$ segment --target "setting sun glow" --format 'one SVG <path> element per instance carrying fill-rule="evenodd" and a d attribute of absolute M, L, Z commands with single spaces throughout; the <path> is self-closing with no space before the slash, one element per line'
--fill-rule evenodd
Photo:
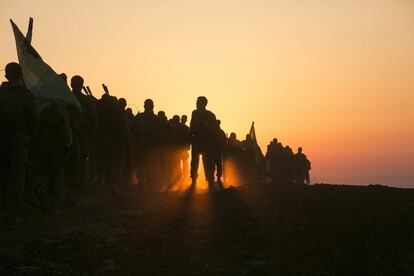
<path fill-rule="evenodd" d="M 82 75 L 97 98 L 102 94 L 101 83 L 107 84 L 111 93 L 127 99 L 129 105 L 135 112 L 143 110 L 143 103 L 146 98 L 153 98 L 156 112 L 163 109 L 169 118 L 175 114 L 191 116 L 197 96 L 204 95 L 209 99 L 208 107 L 222 122 L 222 127 L 227 133 L 236 132 L 240 140 L 248 133 L 251 122 L 255 121 L 258 140 L 263 152 L 273 137 L 296 150 L 300 145 L 312 162 L 312 182 L 363 184 L 379 183 L 392 186 L 413 187 L 414 167 L 414 2 L 406 0 L 328 1 L 323 0 L 309 1 L 268 0 L 248 1 L 243 0 L 205 1 L 182 0 L 126 1 L 88 1 L 17 0 L 1 2 L 0 7 L 1 67 L 17 59 L 15 42 L 9 21 L 11 17 L 25 34 L 30 15 L 34 18 L 33 45 L 45 61 L 59 73 L 64 72 L 70 77 L 75 74 Z"/>

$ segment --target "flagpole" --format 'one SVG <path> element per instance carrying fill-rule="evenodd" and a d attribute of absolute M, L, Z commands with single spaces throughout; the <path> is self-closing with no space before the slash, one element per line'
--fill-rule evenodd
<path fill-rule="evenodd" d="M 28 30 L 26 35 L 26 39 L 29 43 L 30 45 L 31 43 L 32 38 L 33 22 L 33 18 L 31 17 L 30 16 L 29 21 Z"/>

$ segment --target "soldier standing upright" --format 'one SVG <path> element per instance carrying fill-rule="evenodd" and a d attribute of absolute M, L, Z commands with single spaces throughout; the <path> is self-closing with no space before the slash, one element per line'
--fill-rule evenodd
<path fill-rule="evenodd" d="M 124 110 L 120 107 L 116 98 L 108 94 L 104 94 L 99 102 L 98 107 L 100 118 L 100 136 L 102 152 L 102 161 L 104 172 L 104 177 L 106 188 L 116 197 L 118 193 L 117 191 L 123 179 L 123 172 L 128 149 L 129 149 L 127 141 L 128 141 L 129 137 L 127 122 L 124 115 Z"/>
<path fill-rule="evenodd" d="M 250 134 L 246 134 L 246 139 L 241 142 L 243 151 L 242 152 L 242 161 L 243 179 L 248 183 L 255 182 L 255 162 L 256 146 L 253 139 L 251 138 Z"/>
<path fill-rule="evenodd" d="M 169 121 L 172 136 L 170 140 L 168 151 L 168 157 L 169 162 L 168 166 L 170 182 L 169 180 L 169 187 L 173 187 L 180 179 L 182 175 L 181 169 L 180 148 L 181 143 L 180 134 L 180 118 L 178 115 L 174 115 Z"/>
<path fill-rule="evenodd" d="M 78 100 L 81 105 L 82 109 L 79 119 L 79 136 L 80 158 L 80 176 L 81 188 L 88 181 L 90 180 L 90 162 L 92 150 L 92 146 L 95 137 L 98 131 L 98 113 L 97 109 L 96 104 L 89 96 L 82 94 L 82 92 L 84 81 L 82 77 L 78 75 L 74 75 L 71 80 L 71 84 L 72 91 L 75 96 Z"/>
<path fill-rule="evenodd" d="M 229 137 L 227 141 L 226 145 L 223 151 L 224 174 L 224 179 L 227 184 L 230 180 L 230 170 L 233 169 L 238 176 L 241 171 L 241 165 L 243 149 L 241 142 L 237 139 L 237 137 L 236 133 L 232 132 Z"/>
<path fill-rule="evenodd" d="M 51 211 L 56 211 L 62 195 L 62 187 L 64 179 L 64 169 L 66 152 L 71 143 L 72 137 L 69 125 L 67 109 L 64 103 L 60 101 L 37 98 L 36 105 L 38 112 L 38 121 L 36 134 L 31 144 L 30 153 L 30 162 L 31 168 L 30 173 L 31 195 L 36 196 L 44 210 L 51 208 Z"/>
<path fill-rule="evenodd" d="M 214 142 L 217 122 L 216 117 L 212 112 L 206 109 L 207 104 L 208 102 L 205 96 L 198 97 L 196 105 L 197 109 L 192 112 L 192 116 L 190 124 L 190 134 L 192 146 L 191 173 L 192 185 L 194 188 L 198 177 L 199 156 L 202 155 L 204 169 L 207 180 L 209 184 L 209 189 L 214 188 L 214 164 L 213 160 L 214 150 Z"/>
<path fill-rule="evenodd" d="M 159 167 L 158 157 L 155 153 L 160 143 L 160 124 L 159 119 L 154 112 L 154 102 L 150 99 L 146 99 L 144 103 L 144 113 L 138 113 L 135 118 L 134 128 L 136 148 L 136 157 L 138 172 L 139 183 L 143 189 L 152 189 L 158 185 Z"/>
<path fill-rule="evenodd" d="M 122 98 L 118 99 L 118 104 L 122 114 L 123 120 L 122 125 L 126 124 L 127 132 L 127 136 L 125 140 L 123 142 L 126 147 L 125 160 L 125 162 L 123 172 L 123 180 L 124 184 L 128 184 L 131 183 L 133 174 L 132 171 L 133 170 L 132 165 L 132 160 L 133 156 L 132 155 L 133 151 L 132 140 L 132 136 L 133 136 L 131 127 L 133 122 L 134 116 L 131 109 L 128 110 L 127 106 L 127 102 L 125 98 Z"/>
<path fill-rule="evenodd" d="M 167 117 L 164 111 L 159 111 L 157 114 L 159 125 L 159 141 L 156 153 L 154 153 L 158 162 L 159 169 L 158 174 L 159 179 L 158 188 L 164 188 L 170 186 L 170 166 L 171 162 L 170 158 L 170 149 L 172 138 L 172 130 Z"/>
<path fill-rule="evenodd" d="M 217 120 L 216 132 L 214 144 L 214 166 L 216 170 L 216 174 L 217 182 L 220 187 L 222 187 L 223 183 L 222 184 L 223 168 L 223 152 L 227 143 L 227 138 L 225 133 L 221 128 L 220 123 L 221 125 L 221 120 Z"/>
<path fill-rule="evenodd" d="M 1 204 L 5 212 L 5 223 L 15 225 L 21 223 L 21 208 L 25 182 L 27 166 L 29 142 L 34 132 L 36 121 L 36 113 L 33 96 L 25 87 L 23 83 L 23 76 L 21 68 L 19 64 L 13 62 L 8 64 L 5 69 L 7 82 L 2 83 L 0 90 L 0 129 L 1 133 L 0 138 L 0 182 Z"/>
<path fill-rule="evenodd" d="M 297 184 L 310 184 L 309 170 L 311 169 L 311 164 L 306 155 L 302 153 L 302 147 L 298 147 L 298 151 L 294 156 L 294 179 Z"/>
<path fill-rule="evenodd" d="M 190 130 L 188 126 L 186 124 L 187 120 L 187 116 L 186 115 L 182 115 L 178 130 L 179 130 L 178 136 L 179 146 L 179 155 L 182 168 L 182 179 L 186 179 L 189 175 L 189 165 L 188 161 L 189 157 L 188 151 L 190 150 Z"/>

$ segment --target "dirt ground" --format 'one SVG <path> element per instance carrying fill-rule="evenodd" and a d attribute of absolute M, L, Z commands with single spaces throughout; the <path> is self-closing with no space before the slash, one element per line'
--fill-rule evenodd
<path fill-rule="evenodd" d="M 20 228 L 0 227 L 0 275 L 330 275 L 414 275 L 414 190 L 389 188 L 378 186 L 357 187 L 351 186 L 314 185 L 306 187 L 275 187 L 269 183 L 228 189 L 212 193 L 194 191 L 145 194 L 135 187 L 126 188 L 122 195 L 116 199 L 104 190 L 97 187 L 89 187 L 78 207 L 65 206 L 58 215 L 46 214 L 37 209 L 26 209 L 24 226 Z"/>

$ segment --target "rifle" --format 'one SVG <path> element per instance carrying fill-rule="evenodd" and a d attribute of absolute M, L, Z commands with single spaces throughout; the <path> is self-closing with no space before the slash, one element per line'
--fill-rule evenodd
<path fill-rule="evenodd" d="M 86 88 L 90 96 L 93 97 L 93 95 L 90 88 L 88 87 L 90 86 L 86 86 Z"/>
<path fill-rule="evenodd" d="M 86 93 L 84 94 L 88 95 L 88 91 L 86 87 L 84 86 L 83 85 L 82 90 Z"/>
<path fill-rule="evenodd" d="M 109 95 L 109 91 L 107 86 L 104 84 L 102 84 L 102 86 L 104 90 L 105 94 Z"/>

